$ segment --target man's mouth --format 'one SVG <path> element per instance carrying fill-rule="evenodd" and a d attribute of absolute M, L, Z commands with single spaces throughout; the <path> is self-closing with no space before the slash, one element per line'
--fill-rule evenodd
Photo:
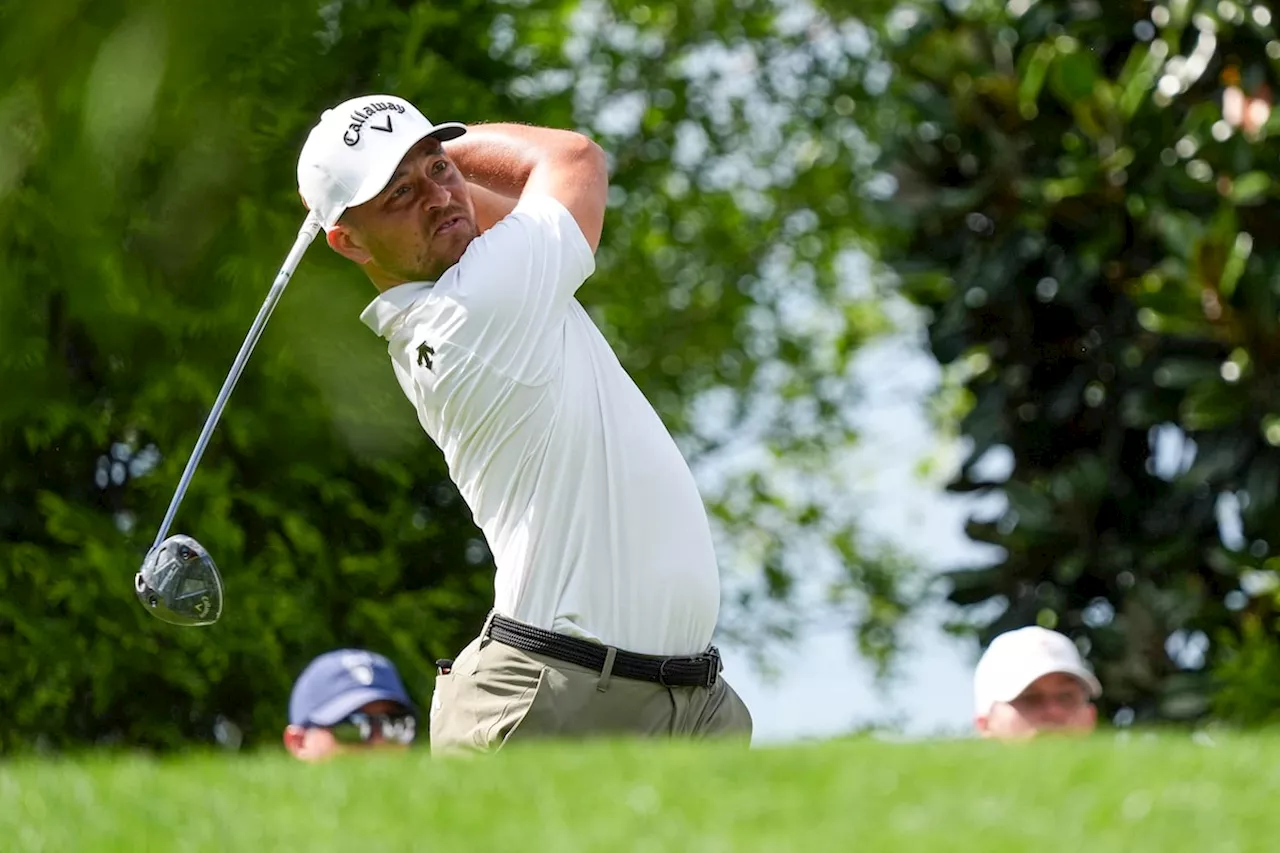
<path fill-rule="evenodd" d="M 435 232 L 436 236 L 440 236 L 448 234 L 461 227 L 465 220 L 462 216 L 455 216 L 446 219 L 437 227 Z"/>

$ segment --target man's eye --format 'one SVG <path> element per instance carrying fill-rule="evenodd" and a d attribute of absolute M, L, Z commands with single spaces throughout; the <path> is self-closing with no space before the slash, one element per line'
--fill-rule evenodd
<path fill-rule="evenodd" d="M 434 173 L 439 174 L 443 172 L 447 169 L 448 165 L 446 161 L 440 160 L 435 163 L 432 168 Z"/>
<path fill-rule="evenodd" d="M 409 192 L 409 185 L 402 185 L 393 191 L 391 197 L 396 199 L 405 195 Z"/>

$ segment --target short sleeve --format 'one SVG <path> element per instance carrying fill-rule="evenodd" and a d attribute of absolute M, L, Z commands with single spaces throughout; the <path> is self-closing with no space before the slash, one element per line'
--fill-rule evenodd
<path fill-rule="evenodd" d="M 553 353 L 547 348 L 555 346 L 570 304 L 579 287 L 595 271 L 595 257 L 574 217 L 559 201 L 549 196 L 522 197 L 510 214 L 472 242 L 457 265 L 456 298 L 464 308 L 466 319 L 454 340 L 497 369 L 523 382 L 543 382 Z"/>

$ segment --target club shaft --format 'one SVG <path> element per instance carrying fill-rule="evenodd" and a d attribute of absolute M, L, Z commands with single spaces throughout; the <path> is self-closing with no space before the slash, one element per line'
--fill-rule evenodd
<path fill-rule="evenodd" d="M 250 329 L 215 401 L 179 482 L 152 547 L 157 548 L 166 537 L 196 468 L 224 408 L 276 304 L 279 300 L 292 274 L 311 243 L 320 231 L 321 223 L 316 216 L 308 216 L 301 228 L 293 246 L 276 276 L 271 288 Z"/>

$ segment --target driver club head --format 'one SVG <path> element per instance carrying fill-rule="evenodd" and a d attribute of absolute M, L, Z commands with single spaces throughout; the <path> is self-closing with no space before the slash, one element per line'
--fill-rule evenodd
<path fill-rule="evenodd" d="M 147 610 L 162 621 L 181 626 L 200 626 L 213 624 L 220 617 L 223 604 L 222 582 L 216 566 L 206 550 L 194 538 L 179 534 L 166 539 L 148 553 L 141 568 L 135 577 L 135 590 L 139 599 Z"/>

